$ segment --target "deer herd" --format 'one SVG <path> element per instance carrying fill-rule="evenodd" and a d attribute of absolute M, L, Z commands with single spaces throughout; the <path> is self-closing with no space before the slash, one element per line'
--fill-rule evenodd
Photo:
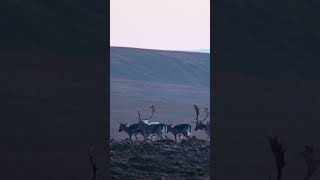
<path fill-rule="evenodd" d="M 135 138 L 135 140 L 138 140 L 138 135 L 142 135 L 144 140 L 150 140 L 154 141 L 156 137 L 158 140 L 169 139 L 167 136 L 168 133 L 171 133 L 174 137 L 174 141 L 179 141 L 185 137 L 190 139 L 191 135 L 192 129 L 190 124 L 178 124 L 174 126 L 171 124 L 166 124 L 158 122 L 148 122 L 153 116 L 155 112 L 155 105 L 150 106 L 152 114 L 146 118 L 142 118 L 138 107 L 138 122 L 128 126 L 127 123 L 120 123 L 119 132 L 123 131 L 127 133 L 131 141 L 133 140 L 133 135 Z M 210 139 L 210 120 L 205 125 L 204 121 L 208 118 L 209 114 L 208 108 L 204 108 L 205 116 L 201 121 L 199 118 L 200 112 L 198 106 L 194 105 L 194 108 L 196 112 L 195 125 L 195 131 L 199 130 L 203 130 L 207 135 L 207 139 Z"/>

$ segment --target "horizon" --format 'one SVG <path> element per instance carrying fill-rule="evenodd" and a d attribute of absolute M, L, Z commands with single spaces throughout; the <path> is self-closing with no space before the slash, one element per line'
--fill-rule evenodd
<path fill-rule="evenodd" d="M 151 2 L 148 0 L 138 0 L 134 1 L 128 0 L 111 0 L 110 16 L 110 46 L 129 47 L 136 48 L 175 51 L 194 51 L 204 49 L 210 49 L 210 0 L 200 0 L 196 1 L 186 0 L 178 0 L 174 1 L 166 0 L 155 0 Z"/>
<path fill-rule="evenodd" d="M 111 45 L 108 47 L 113 48 L 123 48 L 136 49 L 147 50 L 162 51 L 171 51 L 186 52 L 199 53 L 203 53 L 210 54 L 210 49 L 199 49 L 183 50 L 184 49 L 180 50 L 165 49 L 161 49 L 147 48 L 134 47 L 124 46 L 111 46 Z"/>

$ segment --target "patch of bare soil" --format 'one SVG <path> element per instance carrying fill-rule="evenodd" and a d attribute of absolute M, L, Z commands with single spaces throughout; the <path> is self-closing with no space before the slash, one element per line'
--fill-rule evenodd
<path fill-rule="evenodd" d="M 111 139 L 110 152 L 111 178 L 116 179 L 137 180 L 135 179 L 169 180 L 173 179 L 178 180 L 182 179 L 197 180 L 209 179 L 210 146 L 210 142 L 205 140 L 199 139 L 193 137 L 188 140 L 182 140 L 181 142 L 177 143 L 172 140 L 167 139 L 153 142 L 149 141 L 139 141 L 131 142 L 129 139 L 118 141 Z"/>

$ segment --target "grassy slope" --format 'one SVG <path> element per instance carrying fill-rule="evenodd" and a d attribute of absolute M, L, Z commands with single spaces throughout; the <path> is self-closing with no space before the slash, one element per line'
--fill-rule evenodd
<path fill-rule="evenodd" d="M 111 171 L 111 175 L 112 179 L 162 179 L 160 178 L 181 180 L 186 178 L 196 180 L 204 180 L 209 176 L 210 142 L 202 140 L 195 139 L 191 139 L 177 144 L 172 141 L 164 140 L 152 143 L 148 142 L 137 142 L 133 143 L 127 140 L 119 141 L 112 141 L 110 146 L 111 148 L 110 159 L 112 168 Z"/>
<path fill-rule="evenodd" d="M 210 105 L 209 100 L 209 54 L 180 52 L 161 51 L 127 48 L 112 47 L 111 52 L 111 137 L 125 138 L 127 136 L 123 133 L 117 133 L 119 122 L 128 122 L 129 124 L 137 122 L 137 107 L 141 107 L 143 116 L 147 116 L 151 111 L 147 108 L 154 103 L 157 111 L 153 119 L 158 121 L 175 124 L 182 123 L 193 123 L 194 115 L 193 104 L 198 104 L 202 108 Z M 198 134 L 201 138 L 204 134 L 200 132 Z"/>
<path fill-rule="evenodd" d="M 183 84 L 191 86 L 201 85 L 209 87 L 210 77 L 210 60 L 209 62 L 210 55 L 208 54 L 185 52 L 163 51 L 129 48 L 111 47 L 111 78 L 119 78 L 133 80 L 141 80 L 151 82 L 178 84 Z"/>

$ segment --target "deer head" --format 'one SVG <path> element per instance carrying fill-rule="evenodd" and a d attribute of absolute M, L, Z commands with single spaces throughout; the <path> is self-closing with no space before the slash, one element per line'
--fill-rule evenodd
<path fill-rule="evenodd" d="M 172 132 L 173 130 L 172 124 L 166 124 L 167 130 L 168 132 Z"/>
<path fill-rule="evenodd" d="M 120 123 L 119 130 L 119 132 L 124 131 L 127 127 L 127 123 Z"/>
<path fill-rule="evenodd" d="M 195 104 L 194 107 L 196 112 L 196 116 L 195 120 L 196 119 L 195 123 L 196 123 L 195 131 L 200 130 L 206 129 L 206 125 L 203 123 L 207 118 L 209 115 L 209 113 L 208 108 L 206 108 L 204 109 L 205 113 L 205 117 L 201 120 L 198 119 L 199 117 L 200 112 L 199 114 L 199 109 Z"/>

